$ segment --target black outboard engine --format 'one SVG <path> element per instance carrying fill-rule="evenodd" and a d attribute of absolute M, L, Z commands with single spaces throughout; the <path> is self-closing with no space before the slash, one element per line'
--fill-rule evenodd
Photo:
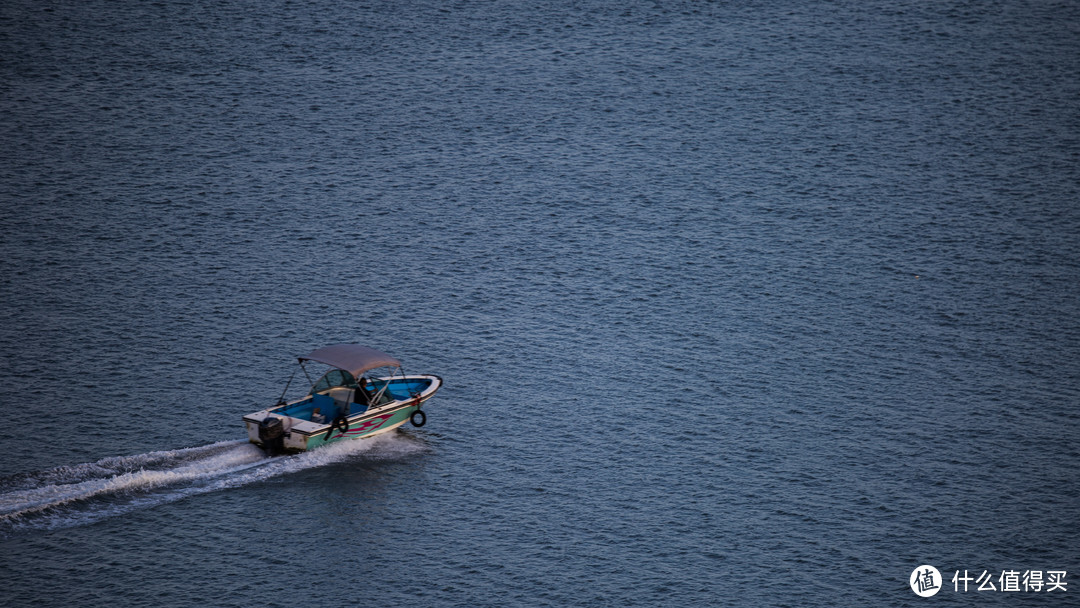
<path fill-rule="evenodd" d="M 264 448 L 270 456 L 275 456 L 284 452 L 284 437 L 285 431 L 282 419 L 276 416 L 271 415 L 263 419 L 259 424 L 259 438 L 262 443 Z"/>

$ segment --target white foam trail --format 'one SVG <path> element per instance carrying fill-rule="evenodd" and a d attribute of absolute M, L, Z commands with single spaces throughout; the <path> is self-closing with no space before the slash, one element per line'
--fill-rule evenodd
<path fill-rule="evenodd" d="M 112 476 L 127 472 L 139 471 L 151 467 L 201 459 L 247 444 L 246 440 L 220 442 L 196 447 L 163 451 L 158 451 L 135 455 L 104 458 L 95 462 L 66 466 L 7 477 L 0 480 L 0 492 L 6 493 L 16 489 L 31 489 L 51 485 L 68 484 L 87 480 L 91 478 Z"/>
<path fill-rule="evenodd" d="M 227 451 L 168 469 L 144 469 L 116 474 L 112 476 L 86 479 L 80 482 L 51 484 L 26 490 L 10 492 L 0 495 L 0 517 L 13 517 L 79 500 L 85 500 L 98 495 L 147 490 L 162 486 L 225 474 L 266 459 L 265 455 L 259 448 L 249 444 L 240 444 Z M 156 453 L 126 458 L 151 462 L 161 459 L 153 458 Z M 92 468 L 85 468 L 86 474 L 93 474 Z"/>
<path fill-rule="evenodd" d="M 20 488 L 0 493 L 0 528 L 54 528 L 81 525 L 133 511 L 179 500 L 185 497 L 244 485 L 282 475 L 339 462 L 358 454 L 367 453 L 392 457 L 423 451 L 423 445 L 394 433 L 368 439 L 346 441 L 296 455 L 269 458 L 258 448 L 244 441 L 222 442 L 206 446 L 112 458 L 25 475 L 17 481 Z M 94 498 L 109 498 L 102 504 L 93 503 Z"/>

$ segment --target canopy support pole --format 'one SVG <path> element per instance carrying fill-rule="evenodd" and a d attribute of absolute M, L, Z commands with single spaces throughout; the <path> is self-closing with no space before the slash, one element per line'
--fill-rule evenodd
<path fill-rule="evenodd" d="M 284 405 L 286 402 L 284 398 L 287 391 L 296 374 L 296 370 L 294 370 L 287 383 L 280 397 L 275 405 Z"/>

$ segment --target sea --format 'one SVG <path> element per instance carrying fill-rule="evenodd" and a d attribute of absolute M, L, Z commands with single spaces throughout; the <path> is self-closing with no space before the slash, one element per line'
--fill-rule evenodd
<path fill-rule="evenodd" d="M 1080 584 L 1080 3 L 1063 0 L 745 0 L 336 0 L 4 0 L 0 7 L 0 471 L 0 604 L 6 607 L 583 606 L 1079 606 Z M 438 374 L 445 385 L 424 408 L 428 424 L 296 455 L 269 457 L 247 440 L 241 417 L 309 387 L 296 357 L 337 342 L 364 344 L 399 357 L 406 372 Z"/>

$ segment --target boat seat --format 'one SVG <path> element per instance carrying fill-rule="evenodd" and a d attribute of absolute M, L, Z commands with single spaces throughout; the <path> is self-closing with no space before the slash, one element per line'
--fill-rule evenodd
<path fill-rule="evenodd" d="M 328 423 L 333 420 L 337 412 L 337 407 L 336 402 L 332 398 L 325 394 L 313 394 L 310 406 L 306 410 L 307 419 L 310 420 L 311 413 L 315 407 L 320 408 L 321 414 L 325 416 Z"/>
<path fill-rule="evenodd" d="M 329 390 L 327 394 L 334 404 L 328 415 L 326 408 L 322 410 L 323 414 L 328 416 L 328 419 L 332 419 L 342 407 L 347 407 L 350 416 L 354 413 L 354 406 L 352 400 L 354 396 L 354 389 L 345 387 L 336 387 Z M 361 405 L 361 409 L 364 409 Z"/>
<path fill-rule="evenodd" d="M 328 394 L 334 401 L 338 407 L 343 407 L 351 403 L 353 389 L 345 387 L 336 387 L 329 390 Z"/>

